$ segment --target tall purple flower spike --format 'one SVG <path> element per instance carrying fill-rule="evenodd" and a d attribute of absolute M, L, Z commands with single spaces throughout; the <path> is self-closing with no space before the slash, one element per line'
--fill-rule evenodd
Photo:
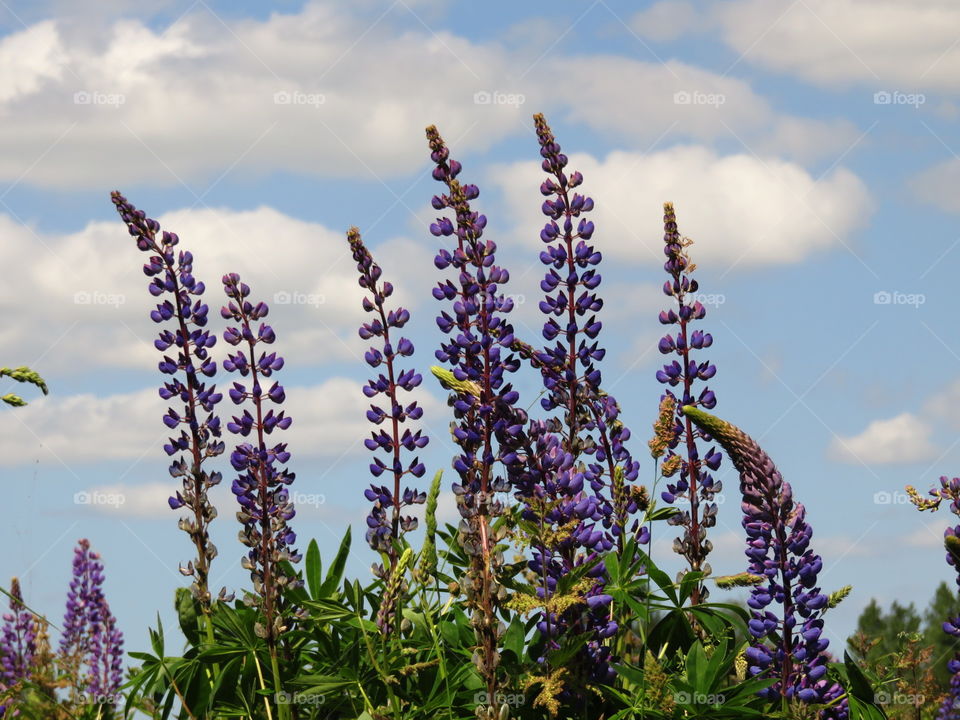
<path fill-rule="evenodd" d="M 690 418 L 682 415 L 682 406 L 694 406 L 712 410 L 716 404 L 715 394 L 706 385 L 697 393 L 694 385 L 707 381 L 716 374 L 716 367 L 707 360 L 698 362 L 692 358 L 692 352 L 709 348 L 713 341 L 711 334 L 689 328 L 690 324 L 704 318 L 706 313 L 704 305 L 695 297 L 700 285 L 691 275 L 695 268 L 685 249 L 693 242 L 680 236 L 672 203 L 664 203 L 664 252 L 667 258 L 664 268 L 670 277 L 663 285 L 664 294 L 676 300 L 676 309 L 660 312 L 660 323 L 674 327 L 658 342 L 661 354 L 677 356 L 656 373 L 657 380 L 671 388 L 678 388 L 682 396 L 678 398 L 670 388 L 665 392 L 677 401 L 676 434 L 664 462 L 679 463 L 678 479 L 668 485 L 661 497 L 666 503 L 674 503 L 677 497 L 687 498 L 689 506 L 669 519 L 670 524 L 684 527 L 683 534 L 674 544 L 675 550 L 687 560 L 690 570 L 710 574 L 711 569 L 706 559 L 713 545 L 706 537 L 707 529 L 715 525 L 718 507 L 714 500 L 715 494 L 722 491 L 722 482 L 714 480 L 709 471 L 716 471 L 720 465 L 722 455 L 711 446 L 702 459 Z M 691 603 L 696 604 L 706 600 L 709 592 L 699 583 L 691 594 Z M 701 433 L 700 438 L 709 441 L 709 436 Z"/>
<path fill-rule="evenodd" d="M 822 568 L 822 559 L 809 548 L 813 530 L 806 521 L 804 505 L 794 502 L 791 487 L 782 477 L 773 462 L 754 440 L 733 425 L 688 404 L 681 411 L 703 432 L 709 433 L 726 451 L 740 475 L 743 517 L 742 524 L 747 534 L 748 573 L 767 578 L 766 583 L 755 586 L 748 601 L 752 617 L 748 627 L 754 642 L 746 652 L 749 675 L 776 678 L 777 682 L 761 694 L 772 700 L 782 696 L 810 703 L 831 703 L 844 693 L 843 688 L 827 679 L 828 639 L 822 636 L 828 597 L 817 584 L 817 576 Z M 822 712 L 821 720 L 843 720 L 847 714 L 847 701 L 843 700 Z M 782 618 L 767 608 L 774 602 L 782 607 Z"/>
<path fill-rule="evenodd" d="M 525 455 L 545 464 L 517 485 L 518 497 L 525 502 L 524 517 L 529 520 L 540 520 L 535 507 L 544 507 L 544 498 L 551 509 L 544 519 L 552 527 L 575 527 L 554 547 L 533 547 L 529 568 L 541 578 L 540 594 L 545 597 L 553 593 L 560 578 L 618 544 L 622 548 L 625 531 L 639 531 L 639 542 L 646 542 L 648 529 L 628 525 L 628 517 L 638 510 L 627 483 L 636 481 L 639 466 L 624 445 L 631 435 L 620 419 L 620 409 L 615 399 L 601 390 L 601 372 L 596 365 L 606 354 L 597 339 L 603 325 L 595 315 L 604 305 L 596 291 L 602 279 L 597 269 L 603 257 L 590 242 L 595 228 L 585 215 L 593 209 L 593 200 L 575 191 L 584 182 L 580 172 L 566 173 L 567 160 L 542 114 L 534 116 L 543 169 L 549 175 L 539 189 L 546 198 L 541 209 L 548 219 L 539 236 L 548 247 L 539 256 L 548 269 L 540 287 L 546 294 L 539 307 L 548 317 L 541 331 L 548 347 L 539 353 L 520 353 L 536 359 L 547 393 L 540 402 L 546 411 L 560 410 L 563 416 L 530 427 L 530 439 L 537 449 L 530 448 Z M 587 610 L 578 608 L 560 616 L 543 617 L 538 624 L 549 648 L 559 648 L 561 637 L 571 631 L 590 634 L 582 664 L 593 681 L 611 680 L 615 674 L 610 664 L 610 650 L 603 642 L 619 629 L 609 613 L 610 596 L 604 592 L 605 567 L 601 561 L 590 572 L 594 584 L 586 594 Z"/>
<path fill-rule="evenodd" d="M 150 280 L 147 288 L 152 296 L 163 299 L 149 315 L 153 321 L 164 326 L 154 344 L 163 356 L 158 368 L 167 378 L 159 389 L 161 399 L 178 401 L 181 405 L 169 408 L 163 418 L 164 424 L 178 435 L 163 446 L 167 455 L 175 458 L 168 469 L 172 477 L 181 479 L 183 487 L 167 500 L 172 509 L 186 508 L 190 514 L 181 520 L 180 526 L 190 537 L 196 549 L 197 557 L 179 568 L 181 573 L 193 579 L 192 590 L 204 608 L 208 607 L 211 599 L 208 584 L 210 565 L 218 551 L 209 538 L 208 526 L 216 516 L 216 510 L 209 502 L 208 491 L 222 480 L 219 472 L 208 473 L 203 465 L 206 460 L 223 452 L 220 418 L 215 415 L 214 406 L 223 398 L 212 383 L 208 385 L 204 379 L 214 377 L 218 367 L 208 352 L 216 343 L 216 334 L 207 331 L 208 307 L 201 299 L 206 287 L 193 276 L 193 256 L 189 251 L 176 249 L 180 238 L 174 233 L 163 231 L 159 238 L 160 224 L 128 202 L 120 193 L 115 191 L 110 196 L 140 250 L 151 254 L 142 270 Z M 225 599 L 226 591 L 222 588 L 220 596 Z"/>
<path fill-rule="evenodd" d="M 224 330 L 223 338 L 229 345 L 240 348 L 223 362 L 224 368 L 250 381 L 234 382 L 228 394 L 235 405 L 252 404 L 253 412 L 246 406 L 239 417 L 235 416 L 226 424 L 229 431 L 244 438 L 252 436 L 253 442 L 239 443 L 231 454 L 231 465 L 239 474 L 231 485 L 240 507 L 237 516 L 243 527 L 240 534 L 241 542 L 250 549 L 242 561 L 242 566 L 250 572 L 255 594 L 247 600 L 262 609 L 267 622 L 258 628 L 271 643 L 285 628 L 281 611 L 282 587 L 296 587 L 301 581 L 284 573 L 281 562 L 299 563 L 301 556 L 293 547 L 297 537 L 288 523 L 296 514 L 287 489 L 296 475 L 283 467 L 291 458 L 285 442 L 268 447 L 266 436 L 277 430 L 287 430 L 293 421 L 282 410 L 276 412 L 269 404 L 280 405 L 285 401 L 285 390 L 277 381 L 267 387 L 265 381 L 284 366 L 284 359 L 274 352 L 258 351 L 258 346 L 272 344 L 275 340 L 274 329 L 262 322 L 255 329 L 254 324 L 268 315 L 269 308 L 263 301 L 254 305 L 247 299 L 251 289 L 233 272 L 222 277 L 223 286 L 229 302 L 221 311 L 222 318 L 239 324 Z"/>
<path fill-rule="evenodd" d="M 22 594 L 18 578 L 13 578 L 11 582 L 9 607 L 10 612 L 3 615 L 2 637 L 0 637 L 0 687 L 10 687 L 19 681 L 29 678 L 37 647 L 36 643 L 38 630 L 36 616 L 24 607 Z"/>
<path fill-rule="evenodd" d="M 507 594 L 496 578 L 503 561 L 490 525 L 504 510 L 495 494 L 510 491 L 509 476 L 521 462 L 518 452 L 527 418 L 525 411 L 515 407 L 520 397 L 506 378 L 519 368 L 519 360 L 510 350 L 515 337 L 507 316 L 515 303 L 501 290 L 510 278 L 507 270 L 495 263 L 496 243 L 483 237 L 487 217 L 471 209 L 470 202 L 480 194 L 477 186 L 459 183 L 460 163 L 449 157 L 449 151 L 435 127 L 429 126 L 426 132 L 434 166 L 433 178 L 446 186 L 446 193 L 432 197 L 434 210 L 452 209 L 456 219 L 441 217 L 429 227 L 432 234 L 452 244 L 439 250 L 434 262 L 439 270 L 450 270 L 454 278 L 439 283 L 432 291 L 435 299 L 451 303 L 451 312 L 441 311 L 436 323 L 448 338 L 435 353 L 437 360 L 451 367 L 453 379 L 464 389 L 451 397 L 456 422 L 452 424 L 452 436 L 460 451 L 452 463 L 460 479 L 452 487 L 462 519 L 460 541 L 471 562 L 465 587 L 479 648 L 473 659 L 491 697 L 496 696 L 499 661 L 498 644 L 503 631 L 495 610 Z M 505 467 L 504 473 L 497 472 L 497 462 Z"/>
<path fill-rule="evenodd" d="M 87 667 L 86 692 L 93 701 L 100 704 L 113 705 L 120 701 L 119 688 L 122 682 L 123 635 L 117 626 L 103 592 L 104 568 L 99 554 L 90 550 L 90 542 L 86 539 L 80 539 L 74 553 L 73 576 L 69 587 L 59 652 L 65 657 L 74 656 Z"/>
<path fill-rule="evenodd" d="M 392 541 L 403 534 L 416 529 L 418 521 L 414 516 L 401 516 L 404 508 L 426 502 L 426 494 L 415 489 L 401 488 L 403 476 L 423 477 L 425 467 L 416 456 L 408 462 L 402 459 L 402 450 L 413 453 L 427 445 L 429 440 L 420 430 L 414 431 L 402 427 L 407 420 L 419 420 L 424 412 L 415 400 L 405 404 L 401 400 L 399 391 L 410 392 L 421 384 L 422 376 L 414 370 L 402 370 L 397 365 L 399 358 L 413 356 L 414 346 L 406 337 L 391 337 L 391 330 L 399 332 L 409 320 L 411 314 L 403 308 L 388 310 L 385 303 L 393 292 L 393 285 L 387 281 L 380 282 L 382 272 L 363 243 L 359 230 L 354 227 L 346 233 L 359 274 L 359 285 L 371 294 L 363 298 L 363 309 L 374 316 L 360 327 L 359 334 L 365 340 L 377 339 L 377 345 L 366 352 L 365 360 L 372 369 L 385 368 L 363 388 L 364 395 L 371 400 L 383 395 L 381 404 L 371 403 L 366 418 L 379 429 L 386 422 L 387 430 L 380 429 L 372 432 L 364 445 L 372 452 L 386 452 L 387 461 L 376 455 L 370 466 L 371 473 L 376 477 L 386 474 L 393 479 L 392 487 L 372 485 L 363 494 L 374 505 L 367 519 L 367 541 L 371 548 L 390 555 L 392 563 L 396 561 Z M 379 575 L 383 578 L 383 569 L 379 568 Z"/>

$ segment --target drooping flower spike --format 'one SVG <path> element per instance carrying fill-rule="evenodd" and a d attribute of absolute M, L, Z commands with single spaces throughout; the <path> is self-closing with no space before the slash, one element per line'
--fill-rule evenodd
<path fill-rule="evenodd" d="M 221 309 L 221 316 L 238 324 L 227 328 L 222 335 L 226 343 L 239 349 L 227 357 L 223 364 L 227 371 L 238 373 L 245 381 L 235 381 L 228 393 L 236 406 L 250 405 L 226 424 L 230 432 L 253 441 L 239 443 L 231 454 L 231 465 L 239 473 L 232 483 L 232 490 L 240 506 L 237 516 L 242 525 L 240 540 L 249 550 L 241 564 L 249 571 L 253 582 L 254 594 L 247 597 L 247 602 L 263 610 L 266 623 L 258 626 L 258 631 L 272 643 L 286 628 L 282 612 L 282 587 L 297 587 L 301 581 L 284 573 L 282 562 L 298 563 L 302 556 L 293 548 L 297 536 L 288 524 L 295 514 L 288 487 L 296 475 L 285 468 L 290 458 L 286 443 L 267 445 L 267 436 L 290 427 L 292 420 L 283 410 L 277 411 L 271 405 L 281 405 L 286 398 L 284 388 L 276 380 L 268 386 L 267 381 L 285 365 L 282 356 L 260 348 L 274 343 L 276 335 L 270 326 L 260 321 L 268 315 L 269 307 L 262 301 L 255 305 L 248 300 L 250 289 L 235 272 L 222 277 L 223 287 L 229 303 Z"/>
<path fill-rule="evenodd" d="M 659 342 L 659 352 L 676 357 L 656 372 L 657 381 L 668 386 L 665 394 L 676 401 L 676 433 L 663 462 L 677 479 L 668 484 L 661 496 L 664 501 L 671 504 L 682 498 L 687 499 L 688 507 L 669 519 L 668 523 L 683 527 L 683 534 L 674 544 L 674 550 L 686 559 L 690 570 L 710 574 L 711 568 L 706 559 L 713 547 L 706 530 L 715 525 L 718 506 L 714 501 L 716 493 L 722 492 L 722 482 L 714 480 L 710 472 L 719 469 L 722 455 L 711 446 L 702 457 L 697 439 L 710 440 L 708 435 L 695 433 L 689 417 L 683 417 L 682 406 L 693 406 L 711 410 L 716 406 L 716 395 L 705 385 L 697 392 L 696 385 L 707 381 L 716 374 L 716 367 L 707 360 L 696 361 L 692 353 L 711 347 L 713 340 L 710 333 L 691 329 L 691 324 L 704 318 L 707 312 L 697 297 L 699 283 L 690 276 L 695 269 L 687 250 L 693 241 L 679 234 L 673 203 L 664 203 L 664 252 L 667 258 L 663 268 L 671 278 L 663 284 L 663 293 L 676 301 L 676 307 L 660 313 L 659 321 L 672 328 Z M 691 602 L 697 604 L 705 600 L 709 594 L 707 588 L 698 583 L 691 595 Z M 676 388 L 679 396 L 671 388 Z"/>
<path fill-rule="evenodd" d="M 806 520 L 804 505 L 794 502 L 791 485 L 785 482 L 771 459 L 755 441 L 735 426 L 691 405 L 680 410 L 702 432 L 710 434 L 726 451 L 740 475 L 743 517 L 742 523 L 747 535 L 748 574 L 765 577 L 765 582 L 754 586 L 748 601 L 752 617 L 748 627 L 754 642 L 746 652 L 749 675 L 776 678 L 777 682 L 762 692 L 769 699 L 784 697 L 808 703 L 830 703 L 843 695 L 843 688 L 827 679 L 828 641 L 823 635 L 823 616 L 830 602 L 830 596 L 822 592 L 816 579 L 824 563 L 809 547 L 813 532 Z M 847 707 L 844 700 L 824 711 L 821 720 L 846 718 Z M 779 615 L 769 609 L 772 604 L 782 606 Z"/>
<path fill-rule="evenodd" d="M 392 487 L 372 485 L 363 494 L 375 505 L 367 518 L 367 542 L 374 550 L 387 553 L 395 563 L 393 539 L 417 528 L 416 517 L 402 515 L 403 508 L 425 503 L 426 493 L 408 487 L 400 490 L 405 475 L 421 478 L 426 469 L 416 456 L 407 462 L 402 459 L 402 451 L 414 453 L 428 444 L 429 438 L 419 430 L 413 431 L 402 426 L 408 420 L 417 421 L 424 412 L 415 400 L 406 403 L 401 400 L 400 391 L 408 393 L 421 384 L 422 376 L 414 370 L 405 370 L 398 367 L 399 358 L 413 356 L 414 347 L 408 338 L 396 336 L 409 321 L 410 315 L 403 307 L 388 311 L 386 303 L 393 293 L 393 284 L 380 280 L 382 271 L 364 244 L 358 229 L 354 227 L 347 234 L 353 258 L 357 263 L 360 286 L 371 294 L 363 298 L 363 309 L 374 317 L 360 327 L 359 334 L 365 340 L 377 339 L 377 345 L 366 351 L 365 360 L 372 369 L 384 368 L 363 389 L 364 395 L 373 401 L 380 395 L 383 399 L 379 402 L 372 402 L 365 417 L 378 428 L 386 423 L 387 429 L 378 429 L 364 442 L 370 452 L 386 454 L 386 460 L 376 455 L 370 466 L 371 473 L 378 478 L 384 474 L 393 479 Z"/>
<path fill-rule="evenodd" d="M 174 458 L 169 469 L 171 476 L 181 480 L 183 487 L 167 500 L 172 510 L 186 508 L 190 514 L 181 520 L 180 526 L 190 537 L 196 549 L 196 559 L 180 567 L 181 573 L 193 579 L 192 590 L 204 609 L 208 611 L 211 596 L 208 586 L 210 565 L 218 551 L 209 538 L 208 526 L 216 516 L 216 509 L 209 501 L 208 492 L 222 480 L 220 472 L 206 472 L 204 462 L 223 453 L 220 418 L 215 414 L 215 406 L 222 398 L 215 385 L 204 380 L 216 376 L 218 366 L 209 354 L 218 338 L 207 329 L 208 307 L 201 299 L 206 286 L 193 275 L 193 254 L 178 248 L 180 238 L 174 233 L 160 230 L 159 222 L 147 217 L 116 191 L 111 194 L 112 201 L 140 250 L 151 254 L 142 269 L 150 280 L 148 290 L 152 296 L 163 299 L 150 314 L 152 321 L 164 326 L 153 344 L 163 355 L 159 365 L 160 372 L 167 377 L 158 391 L 162 399 L 178 402 L 177 408 L 169 407 L 163 418 L 164 424 L 178 434 L 163 446 L 166 454 Z M 220 593 L 221 599 L 227 599 L 225 587 Z"/>

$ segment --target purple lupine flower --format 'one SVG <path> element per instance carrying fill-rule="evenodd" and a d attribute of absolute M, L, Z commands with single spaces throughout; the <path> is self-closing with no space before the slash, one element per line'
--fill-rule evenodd
<path fill-rule="evenodd" d="M 71 580 L 68 593 L 59 652 L 65 666 L 73 668 L 78 680 L 84 684 L 87 695 L 96 703 L 102 705 L 112 705 L 119 701 L 119 688 L 122 681 L 123 635 L 117 627 L 102 588 L 104 577 L 104 567 L 99 554 L 91 550 L 88 539 L 80 539 L 74 551 Z M 80 672 L 85 665 L 87 673 L 81 679 Z"/>
<path fill-rule="evenodd" d="M 939 479 L 940 487 L 929 490 L 930 499 L 921 497 L 914 487 L 907 485 L 906 490 L 912 503 L 921 511 L 936 511 L 945 499 L 949 502 L 949 509 L 955 515 L 960 516 L 960 478 L 941 476 Z M 950 688 L 939 709 L 935 720 L 960 720 L 960 651 L 948 663 L 948 669 L 951 674 Z M 944 541 L 946 552 L 946 563 L 955 569 L 955 581 L 960 588 L 960 525 L 947 527 L 944 532 Z M 960 616 L 944 620 L 942 627 L 944 632 L 956 638 L 960 638 Z"/>
<path fill-rule="evenodd" d="M 596 315 L 604 304 L 595 291 L 602 280 L 597 268 L 603 257 L 590 242 L 595 226 L 585 217 L 593 208 L 593 200 L 575 191 L 584 181 L 580 172 L 566 173 L 567 161 L 542 114 L 534 116 L 543 169 L 549 176 L 539 189 L 546 198 L 541 210 L 549 218 L 539 236 L 548 247 L 539 256 L 548 269 L 540 287 L 546 294 L 539 307 L 547 316 L 542 335 L 550 345 L 538 354 L 521 344 L 520 354 L 540 369 L 547 393 L 540 402 L 546 411 L 561 410 L 562 418 L 551 418 L 542 429 L 531 425 L 526 461 L 550 458 L 549 468 L 513 481 L 517 496 L 524 503 L 523 518 L 568 531 L 545 534 L 554 541 L 533 548 L 529 567 L 540 579 L 539 595 L 545 598 L 552 594 L 560 578 L 618 544 L 622 548 L 626 530 L 638 531 L 636 523 L 628 529 L 628 516 L 638 510 L 628 484 L 636 480 L 639 465 L 624 446 L 631 434 L 619 419 L 620 409 L 615 399 L 600 389 L 601 373 L 596 364 L 606 355 L 597 339 L 602 326 Z M 587 609 L 574 608 L 559 618 L 543 613 L 538 625 L 547 642 L 545 649 L 558 649 L 560 638 L 569 631 L 593 633 L 581 663 L 594 680 L 608 680 L 615 674 L 608 662 L 609 650 L 602 642 L 618 630 L 603 602 L 605 566 L 600 561 L 589 571 L 593 582 L 586 594 Z M 649 531 L 642 527 L 638 539 L 644 543 Z M 558 437 L 547 437 L 548 429 Z"/>
<path fill-rule="evenodd" d="M 37 648 L 37 640 L 38 622 L 36 616 L 24 606 L 19 580 L 14 577 L 11 582 L 9 606 L 10 612 L 3 615 L 2 637 L 0 637 L 0 687 L 10 687 L 19 681 L 29 678 Z"/>
<path fill-rule="evenodd" d="M 396 562 L 392 540 L 417 528 L 416 517 L 401 515 L 403 508 L 426 502 L 426 493 L 410 488 L 401 489 L 402 478 L 408 474 L 418 478 L 423 476 L 425 468 L 416 456 L 408 462 L 402 461 L 401 450 L 413 453 L 427 445 L 429 438 L 420 432 L 401 427 L 406 420 L 418 420 L 424 412 L 415 400 L 407 404 L 402 403 L 398 391 L 410 392 L 422 383 L 422 376 L 413 370 L 403 370 L 397 367 L 398 358 L 412 356 L 415 346 L 405 337 L 391 337 L 391 329 L 401 330 L 410 318 L 409 312 L 402 308 L 387 311 L 386 302 L 393 292 L 393 285 L 387 281 L 379 282 L 382 272 L 363 243 L 359 230 L 354 227 L 347 234 L 353 258 L 357 263 L 360 286 L 372 294 L 363 298 L 364 311 L 375 314 L 373 320 L 362 325 L 358 332 L 365 341 L 378 337 L 378 345 L 369 349 L 364 357 L 371 368 L 385 368 L 363 388 L 364 395 L 371 399 L 384 395 L 382 404 L 371 403 L 366 419 L 379 428 L 386 421 L 389 427 L 372 432 L 364 445 L 372 452 L 382 451 L 387 454 L 387 462 L 377 455 L 369 467 L 375 478 L 385 473 L 393 477 L 393 487 L 372 485 L 363 494 L 375 505 L 367 519 L 367 543 L 375 550 L 387 553 Z"/>
<path fill-rule="evenodd" d="M 711 446 L 702 458 L 691 419 L 682 415 L 683 406 L 695 406 L 713 410 L 716 404 L 715 394 L 705 384 L 698 394 L 694 386 L 699 382 L 705 382 L 715 375 L 716 367 L 707 360 L 696 362 L 691 352 L 709 348 L 713 341 L 711 334 L 691 329 L 690 324 L 705 317 L 706 312 L 702 303 L 695 298 L 700 285 L 691 275 L 695 268 L 686 251 L 692 240 L 680 236 L 672 203 L 664 203 L 664 252 L 667 258 L 664 267 L 670 278 L 663 286 L 663 292 L 676 300 L 677 308 L 661 312 L 659 318 L 663 325 L 675 326 L 659 342 L 660 353 L 677 357 L 656 373 L 657 380 L 671 388 L 678 388 L 682 396 L 678 398 L 670 388 L 665 393 L 677 401 L 676 438 L 664 460 L 669 464 L 679 463 L 678 479 L 668 485 L 661 498 L 671 505 L 678 497 L 687 498 L 690 507 L 669 518 L 669 524 L 683 526 L 683 534 L 674 544 L 675 550 L 687 560 L 690 570 L 711 574 L 711 567 L 705 560 L 713 545 L 706 537 L 706 529 L 715 525 L 718 507 L 714 500 L 716 493 L 722 492 L 722 482 L 714 480 L 709 471 L 716 471 L 720 467 L 721 455 Z M 709 591 L 699 583 L 691 594 L 691 603 L 697 604 L 707 599 Z M 701 432 L 699 438 L 709 441 L 709 436 Z M 676 452 L 677 445 L 682 445 L 682 452 Z"/>
<path fill-rule="evenodd" d="M 285 399 L 285 389 L 275 380 L 268 388 L 264 382 L 284 366 L 284 359 L 274 352 L 261 351 L 257 355 L 257 345 L 274 343 L 276 333 L 262 321 L 256 329 L 253 323 L 266 317 L 270 309 L 263 301 L 253 305 L 248 299 L 250 288 L 233 272 L 222 277 L 223 287 L 229 301 L 221 310 L 222 318 L 239 323 L 239 327 L 228 327 L 222 336 L 229 345 L 241 347 L 224 361 L 224 369 L 250 378 L 249 382 L 234 382 L 228 394 L 236 406 L 252 401 L 253 412 L 246 408 L 226 424 L 230 432 L 245 438 L 251 436 L 253 441 L 239 443 L 231 454 L 231 464 L 239 474 L 233 482 L 232 489 L 240 506 L 237 516 L 242 525 L 241 542 L 250 549 L 241 564 L 251 573 L 255 594 L 247 597 L 248 602 L 262 609 L 267 623 L 260 628 L 271 645 L 285 628 L 283 624 L 281 588 L 298 586 L 300 581 L 284 573 L 280 562 L 298 563 L 302 556 L 293 548 L 297 536 L 288 524 L 296 514 L 287 489 L 296 475 L 283 467 L 291 458 L 285 442 L 267 447 L 266 436 L 277 430 L 286 430 L 293 421 L 281 410 L 267 409 L 269 402 L 279 406 Z"/>
<path fill-rule="evenodd" d="M 448 338 L 435 353 L 439 361 L 452 367 L 450 377 L 460 388 L 451 399 L 456 421 L 451 432 L 460 452 L 452 463 L 460 479 L 452 487 L 462 519 L 460 543 L 470 559 L 469 578 L 463 584 L 474 619 L 479 648 L 473 660 L 485 682 L 489 696 L 494 698 L 498 686 L 499 642 L 502 629 L 495 610 L 507 593 L 495 577 L 503 561 L 491 531 L 491 520 L 503 513 L 503 505 L 495 496 L 510 489 L 508 475 L 519 462 L 517 446 L 527 419 L 526 413 L 515 407 L 520 397 L 506 378 L 519 368 L 519 360 L 510 351 L 515 336 L 506 316 L 513 309 L 513 300 L 502 293 L 502 286 L 509 281 L 509 272 L 495 263 L 496 243 L 483 237 L 487 217 L 471 209 L 470 202 L 480 195 L 477 186 L 458 182 L 461 164 L 450 158 L 448 150 L 434 125 L 426 130 L 431 153 L 434 179 L 445 184 L 447 192 L 431 199 L 434 210 L 452 209 L 456 220 L 442 217 L 430 226 L 432 235 L 453 241 L 453 248 L 440 248 L 434 263 L 439 270 L 451 270 L 455 277 L 439 283 L 433 291 L 434 298 L 451 303 L 451 309 L 440 313 L 436 323 Z M 495 470 L 498 461 L 507 468 L 502 475 Z"/>
<path fill-rule="evenodd" d="M 757 443 L 735 426 L 691 405 L 681 410 L 702 432 L 709 433 L 726 451 L 740 475 L 743 517 L 742 523 L 747 535 L 748 573 L 766 578 L 767 582 L 753 587 L 747 603 L 752 610 L 748 628 L 754 642 L 745 652 L 750 675 L 776 678 L 777 682 L 760 693 L 769 699 L 781 697 L 794 698 L 807 703 L 828 703 L 843 695 L 843 688 L 827 679 L 828 639 L 823 636 L 824 616 L 830 598 L 816 584 L 823 560 L 809 548 L 813 530 L 806 521 L 804 505 L 794 502 L 791 486 L 785 482 L 773 462 Z M 821 720 L 841 720 L 847 716 L 846 700 L 822 712 Z M 768 609 L 773 602 L 782 606 L 782 617 Z"/>
<path fill-rule="evenodd" d="M 163 400 L 176 400 L 182 405 L 169 408 L 163 418 L 164 424 L 177 434 L 163 448 L 169 457 L 177 456 L 170 465 L 170 476 L 182 479 L 182 488 L 167 500 L 172 510 L 187 508 L 189 516 L 181 520 L 180 527 L 187 532 L 196 548 L 196 560 L 180 566 L 180 572 L 193 579 L 192 591 L 203 607 L 208 609 L 211 597 L 208 586 L 210 564 L 218 551 L 209 538 L 208 526 L 216 516 L 216 511 L 209 501 L 208 491 L 222 480 L 219 472 L 208 473 L 203 466 L 204 461 L 223 452 L 220 419 L 214 414 L 214 406 L 223 398 L 212 382 L 208 386 L 203 378 L 213 378 L 218 368 L 209 351 L 216 343 L 216 334 L 207 331 L 208 307 L 201 299 L 206 286 L 193 275 L 193 256 L 188 250 L 176 250 L 180 240 L 175 233 L 163 231 L 159 238 L 160 224 L 132 205 L 117 191 L 110 194 L 114 204 L 141 251 L 152 253 L 143 267 L 144 274 L 151 279 L 147 287 L 152 296 L 163 299 L 150 314 L 152 321 L 164 326 L 153 345 L 164 355 L 159 364 L 160 373 L 168 377 L 158 391 Z M 220 593 L 221 599 L 226 599 L 225 587 Z"/>
<path fill-rule="evenodd" d="M 542 373 L 547 395 L 540 401 L 545 410 L 564 409 L 564 421 L 551 423 L 556 432 L 565 432 L 564 446 L 578 461 L 582 455 L 593 456 L 594 461 L 586 464 L 585 479 L 601 504 L 604 524 L 621 545 L 628 515 L 637 510 L 631 503 L 628 483 L 636 481 L 639 467 L 624 444 L 631 434 L 619 419 L 620 409 L 616 400 L 601 389 L 601 372 L 596 365 L 606 354 L 597 339 L 603 324 L 595 315 L 604 305 L 596 291 L 602 280 L 597 269 L 603 256 L 591 243 L 595 224 L 584 216 L 593 209 L 594 200 L 575 191 L 583 183 L 581 172 L 565 173 L 568 161 L 541 113 L 534 116 L 543 169 L 550 175 L 540 186 L 541 193 L 546 197 L 541 210 L 549 218 L 539 236 L 549 248 L 540 254 L 541 262 L 549 268 L 540 287 L 546 294 L 539 307 L 548 317 L 543 328 L 543 336 L 550 344 L 539 357 L 546 371 Z M 618 483 L 617 467 L 623 475 Z"/>

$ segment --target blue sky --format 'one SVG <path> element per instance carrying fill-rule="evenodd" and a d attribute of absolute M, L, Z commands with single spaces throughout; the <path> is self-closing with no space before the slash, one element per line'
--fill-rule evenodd
<path fill-rule="evenodd" d="M 761 441 L 807 508 L 827 590 L 851 583 L 855 591 L 827 623 L 836 650 L 869 600 L 926 603 L 938 582 L 951 579 L 940 545 L 947 514 L 921 515 L 905 502 L 904 484 L 925 489 L 960 466 L 960 341 L 956 340 L 953 292 L 959 263 L 960 7 L 949 1 L 769 0 L 553 3 L 547 15 L 534 3 L 459 4 L 435 0 L 345 3 L 158 3 L 11 3 L 0 9 L 0 249 L 3 364 L 29 364 L 47 378 L 52 395 L 0 415 L 0 459 L 9 509 L 0 577 L 20 576 L 28 601 L 57 620 L 62 610 L 74 542 L 86 536 L 105 558 L 108 596 L 133 649 L 141 648 L 157 611 L 169 622 L 178 562 L 190 560 L 190 546 L 164 499 L 172 492 L 161 447 L 165 435 L 142 258 L 114 212 L 108 193 L 115 188 L 182 238 L 215 305 L 222 273 L 237 270 L 272 307 L 293 426 L 289 434 L 301 505 L 294 525 L 303 542 L 314 536 L 329 555 L 349 523 L 358 532 L 349 572 L 363 577 L 372 558 L 362 541 L 366 471 L 360 298 L 343 231 L 356 224 L 414 316 L 409 329 L 424 370 L 436 345 L 431 197 L 435 192 L 422 128 L 435 122 L 482 195 L 478 201 L 512 276 L 517 331 L 538 340 L 540 171 L 531 114 L 543 111 L 597 206 L 595 243 L 604 254 L 605 386 L 620 399 L 640 457 L 661 389 L 657 382 L 663 201 L 675 202 L 681 232 L 691 237 L 701 291 L 714 297 L 702 326 L 714 335 L 716 411 Z M 715 573 L 738 572 L 744 565 L 735 479 L 726 461 L 720 474 L 728 487 L 713 537 Z M 213 532 L 220 551 L 212 579 L 233 589 L 244 586 L 233 504 L 225 483 Z M 431 470 L 449 467 L 448 413 L 441 391 L 427 381 L 421 394 L 431 444 L 423 458 Z M 663 565 L 678 570 L 664 526 L 653 548 Z M 517 381 L 527 403 L 536 402 L 537 378 L 527 372 Z"/>

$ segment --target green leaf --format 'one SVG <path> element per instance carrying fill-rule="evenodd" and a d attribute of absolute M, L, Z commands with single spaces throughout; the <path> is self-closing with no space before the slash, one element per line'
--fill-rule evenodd
<path fill-rule="evenodd" d="M 860 668 L 846 650 L 844 653 L 844 665 L 849 683 L 847 689 L 849 694 L 872 705 L 875 705 L 875 698 L 872 686 Z"/>
<path fill-rule="evenodd" d="M 196 647 L 200 645 L 199 616 L 200 608 L 190 589 L 181 586 L 175 590 L 175 605 L 181 630 L 191 647 Z"/>
<path fill-rule="evenodd" d="M 318 545 L 315 539 L 311 539 L 306 552 L 305 559 L 305 572 L 307 584 L 311 597 L 316 600 L 320 598 L 320 593 L 322 585 L 322 561 Z"/>
<path fill-rule="evenodd" d="M 327 598 L 334 594 L 339 587 L 342 580 L 351 544 L 351 527 L 348 526 L 335 558 L 320 589 L 319 598 Z"/>

